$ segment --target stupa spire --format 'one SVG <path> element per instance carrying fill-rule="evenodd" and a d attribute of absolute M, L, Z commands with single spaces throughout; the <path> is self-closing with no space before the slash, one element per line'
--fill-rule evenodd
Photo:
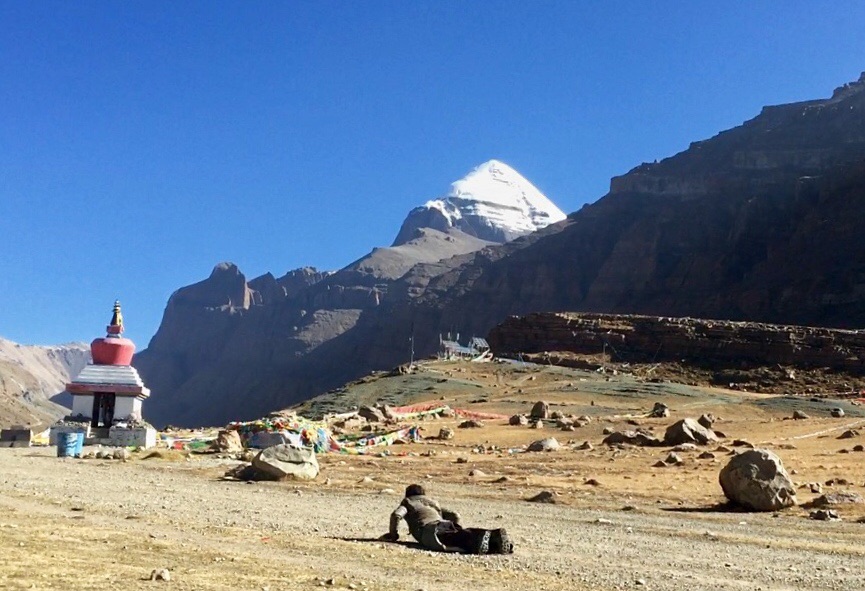
<path fill-rule="evenodd" d="M 110 323 L 106 328 L 109 337 L 121 335 L 124 331 L 121 307 L 119 300 L 115 300 L 112 317 Z"/>

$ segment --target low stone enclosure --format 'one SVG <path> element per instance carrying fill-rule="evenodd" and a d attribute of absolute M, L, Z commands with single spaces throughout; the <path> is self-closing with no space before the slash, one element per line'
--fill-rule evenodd
<path fill-rule="evenodd" d="M 582 355 L 598 355 L 605 353 L 614 362 L 649 363 L 675 362 L 722 368 L 740 368 L 778 365 L 805 369 L 820 368 L 856 376 L 865 376 L 865 330 L 849 330 L 703 319 L 581 313 L 535 313 L 524 316 L 509 318 L 491 330 L 488 340 L 495 355 L 501 357 L 517 357 L 521 354 L 549 352 L 569 352 Z"/>

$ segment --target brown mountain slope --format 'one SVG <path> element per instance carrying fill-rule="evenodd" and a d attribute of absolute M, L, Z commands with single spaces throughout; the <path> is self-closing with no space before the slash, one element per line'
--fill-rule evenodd
<path fill-rule="evenodd" d="M 857 82 L 838 89 L 830 99 L 765 108 L 758 117 L 656 164 L 645 164 L 611 181 L 611 193 L 552 227 L 501 246 L 494 246 L 439 262 L 420 263 L 397 280 L 343 275 L 345 282 L 333 275 L 301 291 L 291 302 L 245 310 L 208 308 L 195 311 L 211 320 L 205 325 L 190 325 L 164 364 L 144 363 L 140 366 L 149 381 L 169 372 L 181 388 L 157 388 L 159 418 L 194 423 L 247 417 L 300 400 L 373 370 L 408 361 L 412 334 L 417 355 L 429 354 L 436 348 L 440 331 L 483 334 L 511 314 L 563 310 L 705 317 L 847 327 L 865 325 L 865 249 L 858 234 L 865 218 L 865 75 Z M 333 329 L 320 333 L 332 336 L 297 346 L 295 328 L 320 322 Z M 169 351 L 157 337 L 147 353 L 153 359 Z M 171 303 L 160 333 L 179 330 L 169 323 Z M 195 358 L 200 348 L 219 350 L 219 354 Z M 210 401 L 205 413 L 197 415 L 193 404 Z"/>
<path fill-rule="evenodd" d="M 40 426 L 50 423 L 66 414 L 68 409 L 52 401 L 52 398 L 64 391 L 65 384 L 81 370 L 90 358 L 89 347 L 81 342 L 53 347 L 25 346 L 0 338 L 0 426 L 7 427 L 18 424 Z"/>

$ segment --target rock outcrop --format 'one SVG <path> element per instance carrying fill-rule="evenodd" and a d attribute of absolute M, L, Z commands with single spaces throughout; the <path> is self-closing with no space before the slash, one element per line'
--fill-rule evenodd
<path fill-rule="evenodd" d="M 519 317 L 510 317 L 491 331 L 488 340 L 496 355 L 508 356 L 548 351 L 569 352 L 590 355 L 605 351 L 616 361 L 645 362 L 692 360 L 710 360 L 714 366 L 740 367 L 744 364 L 753 366 L 788 365 L 803 367 L 823 367 L 860 373 L 865 369 L 865 331 L 768 324 L 763 323 L 648 316 L 577 313 L 537 313 Z"/>

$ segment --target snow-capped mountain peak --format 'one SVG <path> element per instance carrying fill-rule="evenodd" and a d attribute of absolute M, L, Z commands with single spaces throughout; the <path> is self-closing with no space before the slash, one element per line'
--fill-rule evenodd
<path fill-rule="evenodd" d="M 443 197 L 432 200 L 410 212 L 394 242 L 395 246 L 406 242 L 414 237 L 417 229 L 425 227 L 446 231 L 453 228 L 485 240 L 502 243 L 535 231 L 566 218 L 565 214 L 525 178 L 507 164 L 497 160 L 490 160 L 474 169 L 468 175 L 452 184 L 449 192 Z"/>

